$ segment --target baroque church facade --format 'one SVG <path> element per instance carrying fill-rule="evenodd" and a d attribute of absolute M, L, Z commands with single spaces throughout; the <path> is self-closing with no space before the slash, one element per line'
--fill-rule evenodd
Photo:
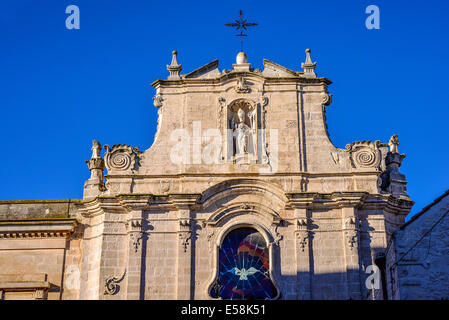
<path fill-rule="evenodd" d="M 398 170 L 405 156 L 398 151 L 398 136 L 392 136 L 388 143 L 379 141 L 356 141 L 339 150 L 330 141 L 326 123 L 326 110 L 333 100 L 328 88 L 332 82 L 315 74 L 315 65 L 308 49 L 301 71 L 294 71 L 268 60 L 263 61 L 264 70 L 253 69 L 242 51 L 231 69 L 219 71 L 217 59 L 187 74 L 181 74 L 182 68 L 174 51 L 168 78 L 151 83 L 157 91 L 153 103 L 158 109 L 158 126 L 153 145 L 146 151 L 127 145 L 102 145 L 94 139 L 91 159 L 87 161 L 91 177 L 85 182 L 83 200 L 0 201 L 0 299 L 330 299 L 392 299 L 392 289 L 397 283 L 386 270 L 394 259 L 394 250 L 386 250 L 394 234 L 402 225 L 413 204 L 407 193 L 405 176 Z M 378 278 L 367 279 L 377 269 Z"/>

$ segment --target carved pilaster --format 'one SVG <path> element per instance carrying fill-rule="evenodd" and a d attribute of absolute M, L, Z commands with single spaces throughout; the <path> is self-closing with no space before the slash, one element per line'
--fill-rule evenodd
<path fill-rule="evenodd" d="M 191 214 L 195 207 L 200 195 L 194 194 L 172 194 L 169 198 L 171 203 L 178 209 L 177 215 L 178 217 L 178 234 L 177 257 L 177 291 L 176 299 L 188 300 L 193 298 L 191 285 L 192 273 L 192 267 L 194 256 L 192 253 L 194 244 L 193 222 Z"/>
<path fill-rule="evenodd" d="M 312 237 L 312 233 L 310 230 L 310 219 L 306 208 L 307 198 L 299 199 L 295 204 L 294 215 L 296 222 L 295 238 L 296 244 L 296 266 L 297 272 L 296 287 L 297 296 L 295 297 L 299 300 L 307 300 L 311 299 L 311 279 L 312 275 L 310 272 L 310 257 L 311 253 L 310 249 L 312 245 L 311 241 Z"/>
<path fill-rule="evenodd" d="M 140 300 L 144 299 L 145 285 L 145 274 L 142 270 L 142 265 L 144 262 L 145 253 L 147 248 L 147 240 L 148 234 L 145 232 L 148 228 L 149 223 L 145 216 L 145 210 L 147 210 L 152 199 L 152 196 L 132 195 L 119 195 L 118 199 L 121 205 L 126 211 L 128 213 L 127 222 L 128 246 L 128 256 L 126 269 L 127 271 L 127 293 L 126 298 L 133 300 Z"/>
<path fill-rule="evenodd" d="M 128 272 L 127 295 L 127 299 L 137 300 L 144 298 L 144 276 L 142 273 L 142 260 L 144 255 L 143 248 L 144 235 L 142 211 L 134 211 L 130 213 L 130 217 L 127 224 L 128 242 L 128 263 L 127 268 Z"/>
<path fill-rule="evenodd" d="M 358 300 L 362 298 L 361 277 L 360 259 L 359 240 L 360 222 L 357 216 L 357 209 L 354 207 L 344 207 L 342 210 L 342 225 L 344 244 L 344 251 L 347 286 L 347 299 L 354 299 Z"/>

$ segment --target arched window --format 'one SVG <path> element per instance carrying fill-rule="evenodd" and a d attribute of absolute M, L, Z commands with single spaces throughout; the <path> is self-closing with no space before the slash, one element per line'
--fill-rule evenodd
<path fill-rule="evenodd" d="M 277 291 L 273 283 L 270 278 L 269 272 L 270 268 L 269 263 L 269 252 L 266 241 L 260 233 L 251 228 L 240 228 L 230 232 L 225 238 L 222 244 L 219 254 L 219 272 L 218 277 L 211 290 L 211 296 L 216 298 L 242 300 L 257 300 L 272 299 L 277 296 Z"/>

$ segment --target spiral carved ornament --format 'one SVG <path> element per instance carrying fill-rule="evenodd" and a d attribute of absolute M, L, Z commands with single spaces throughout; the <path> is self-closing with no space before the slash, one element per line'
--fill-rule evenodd
<path fill-rule="evenodd" d="M 108 172 L 115 171 L 125 171 L 133 169 L 135 164 L 135 159 L 139 152 L 138 148 L 133 148 L 127 145 L 115 145 L 111 148 L 107 145 L 104 147 L 107 151 L 105 155 L 105 164 Z"/>

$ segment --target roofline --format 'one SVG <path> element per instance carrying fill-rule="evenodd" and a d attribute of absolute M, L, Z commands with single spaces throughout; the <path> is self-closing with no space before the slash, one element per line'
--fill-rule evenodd
<path fill-rule="evenodd" d="M 159 79 L 150 84 L 151 86 L 156 87 L 159 85 L 170 85 L 179 84 L 183 85 L 191 83 L 201 83 L 218 84 L 225 79 L 229 79 L 231 75 L 235 75 L 236 78 L 243 74 L 247 74 L 253 76 L 269 81 L 283 81 L 287 82 L 308 83 L 323 83 L 327 85 L 331 85 L 332 81 L 324 77 L 316 78 L 308 78 L 299 76 L 297 77 L 266 77 L 258 74 L 245 72 L 234 72 L 229 74 L 223 74 L 216 78 L 212 79 L 190 78 L 185 78 L 178 80 L 169 80 Z"/>
<path fill-rule="evenodd" d="M 0 201 L 0 205 L 5 204 L 30 204 L 49 203 L 74 203 L 82 201 L 82 199 L 43 199 L 39 200 L 2 200 Z"/>
<path fill-rule="evenodd" d="M 442 195 L 437 198 L 431 203 L 423 208 L 420 212 L 416 213 L 409 221 L 403 224 L 400 228 L 401 230 L 406 227 L 410 224 L 415 221 L 421 216 L 425 213 L 432 207 L 434 206 L 447 196 L 449 196 L 449 189 L 442 194 Z"/>

